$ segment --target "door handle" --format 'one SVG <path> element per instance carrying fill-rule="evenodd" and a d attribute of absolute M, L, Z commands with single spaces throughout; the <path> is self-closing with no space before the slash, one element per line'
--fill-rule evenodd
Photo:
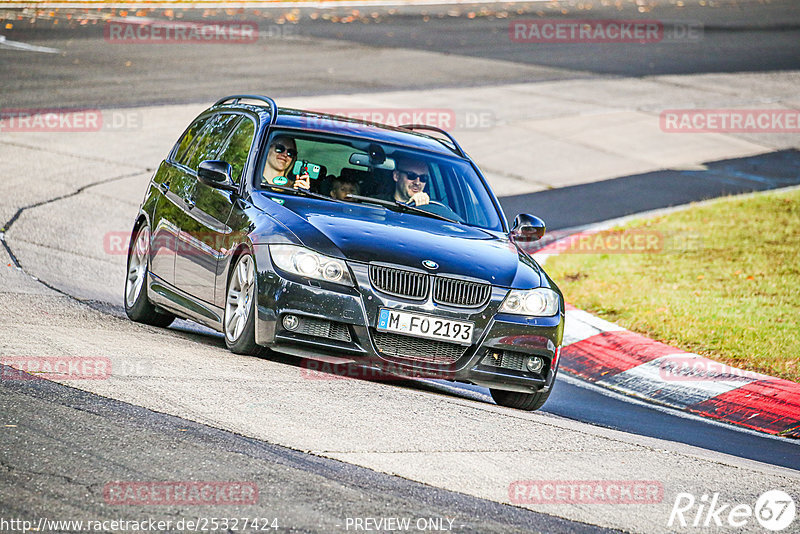
<path fill-rule="evenodd" d="M 159 183 L 159 187 L 163 193 L 167 193 L 169 191 L 170 187 L 170 186 L 169 182 L 161 182 L 163 183 Z"/>
<path fill-rule="evenodd" d="M 187 209 L 192 210 L 196 205 L 195 199 L 189 198 L 184 200 L 187 206 Z"/>

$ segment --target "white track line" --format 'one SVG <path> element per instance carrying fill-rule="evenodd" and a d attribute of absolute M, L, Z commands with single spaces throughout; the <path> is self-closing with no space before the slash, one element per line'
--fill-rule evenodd
<path fill-rule="evenodd" d="M 59 49 L 28 44 L 20 42 L 7 40 L 6 36 L 0 35 L 0 47 L 9 48 L 27 51 L 46 53 L 60 53 Z"/>

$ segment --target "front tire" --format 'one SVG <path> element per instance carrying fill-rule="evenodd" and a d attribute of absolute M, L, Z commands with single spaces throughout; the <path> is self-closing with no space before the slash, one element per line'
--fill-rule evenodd
<path fill-rule="evenodd" d="M 159 327 L 167 327 L 174 321 L 175 316 L 169 313 L 159 311 L 147 298 L 147 286 L 150 244 L 150 235 L 149 226 L 145 223 L 133 234 L 128 252 L 127 267 L 127 273 L 124 298 L 125 310 L 128 317 L 133 321 Z"/>
<path fill-rule="evenodd" d="M 525 393 L 502 390 L 494 389 L 490 389 L 491 396 L 498 405 L 528 411 L 533 411 L 537 410 L 543 406 L 547 400 L 552 390 L 552 386 L 546 391 L 541 391 L 534 393 Z"/>
<path fill-rule="evenodd" d="M 261 350 L 255 341 L 255 317 L 256 313 L 255 300 L 256 291 L 255 276 L 255 263 L 251 254 L 247 253 L 239 256 L 235 261 L 228 283 L 225 310 L 223 320 L 223 327 L 226 345 L 233 353 L 255 355 Z"/>

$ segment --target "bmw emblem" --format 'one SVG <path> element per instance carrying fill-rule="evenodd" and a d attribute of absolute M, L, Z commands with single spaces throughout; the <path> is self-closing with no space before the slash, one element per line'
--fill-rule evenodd
<path fill-rule="evenodd" d="M 425 260 L 421 263 L 427 268 L 433 270 L 438 269 L 439 265 L 435 262 L 431 260 Z"/>

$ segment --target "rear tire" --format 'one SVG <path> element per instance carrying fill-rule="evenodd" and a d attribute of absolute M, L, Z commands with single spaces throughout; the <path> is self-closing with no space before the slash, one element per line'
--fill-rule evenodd
<path fill-rule="evenodd" d="M 149 260 L 150 240 L 149 226 L 145 223 L 132 234 L 127 260 L 127 273 L 124 297 L 125 310 L 128 317 L 133 321 L 158 327 L 167 327 L 174 321 L 175 316 L 169 313 L 159 311 L 149 300 L 147 296 L 147 285 Z"/>
<path fill-rule="evenodd" d="M 491 396 L 498 405 L 528 411 L 533 411 L 537 410 L 543 406 L 547 400 L 552 390 L 552 385 L 548 391 L 541 391 L 534 393 L 524 393 L 494 389 L 490 389 Z"/>
<path fill-rule="evenodd" d="M 223 320 L 223 331 L 227 348 L 237 354 L 255 355 L 259 353 L 261 349 L 255 342 L 256 289 L 255 276 L 255 261 L 248 252 L 237 257 L 234 261 L 227 287 L 225 310 Z"/>

